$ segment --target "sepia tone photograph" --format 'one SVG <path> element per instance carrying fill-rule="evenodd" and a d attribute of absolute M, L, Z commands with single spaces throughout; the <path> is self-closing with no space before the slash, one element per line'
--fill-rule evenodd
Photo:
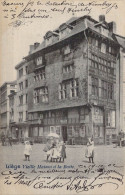
<path fill-rule="evenodd" d="M 0 59 L 0 168 L 0 193 L 3 195 L 19 195 L 42 194 L 48 195 L 53 194 L 69 194 L 73 195 L 77 194 L 94 195 L 98 194 L 115 195 L 124 195 L 125 191 L 124 176 L 125 154 L 125 34 L 124 9 L 125 1 L 93 1 L 89 0 L 81 1 L 66 1 L 8 0 L 0 0 L 0 7 L 1 15 L 0 48 L 1 52 Z"/>

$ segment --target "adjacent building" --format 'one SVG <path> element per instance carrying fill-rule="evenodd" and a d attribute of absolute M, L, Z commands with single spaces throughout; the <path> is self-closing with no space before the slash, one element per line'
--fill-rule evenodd
<path fill-rule="evenodd" d="M 88 137 L 93 136 L 95 143 L 99 144 L 110 143 L 115 140 L 119 130 L 119 121 L 117 120 L 119 116 L 119 84 L 120 74 L 119 76 L 120 56 L 120 46 L 115 37 L 116 29 L 116 24 L 113 22 L 107 23 L 104 15 L 99 16 L 99 21 L 94 20 L 89 16 L 85 16 L 78 18 L 72 18 L 65 23 L 60 25 L 55 31 L 50 31 L 45 34 L 42 44 L 36 43 L 30 47 L 29 55 L 24 58 L 28 64 L 28 73 L 30 76 L 28 80 L 29 85 L 28 88 L 28 105 L 29 137 L 33 137 L 35 139 L 41 139 L 43 143 L 48 133 L 53 132 L 57 132 L 64 141 L 70 144 L 85 144 Z M 115 111 L 117 107 L 118 112 Z"/>
<path fill-rule="evenodd" d="M 29 78 L 28 71 L 27 62 L 24 60 L 23 60 L 18 64 L 17 64 L 15 68 L 17 71 L 17 87 L 16 100 L 17 118 L 16 123 L 15 123 L 13 128 L 14 128 L 16 132 L 17 138 L 21 139 L 20 140 L 25 138 L 28 137 L 28 129 L 29 127 L 27 122 L 28 120 L 28 109 L 27 105 L 28 101 L 28 76 Z"/>
<path fill-rule="evenodd" d="M 12 81 L 14 82 L 5 82 L 0 88 L 0 102 L 1 100 L 0 105 L 0 131 L 4 133 L 6 135 L 8 134 L 9 130 L 10 115 L 9 104 L 9 98 L 8 96 L 16 91 L 16 81 Z"/>

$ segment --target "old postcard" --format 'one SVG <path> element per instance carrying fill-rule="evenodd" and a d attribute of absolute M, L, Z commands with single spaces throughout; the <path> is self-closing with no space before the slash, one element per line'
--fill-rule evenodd
<path fill-rule="evenodd" d="M 1 26 L 0 33 L 0 140 L 0 195 L 29 195 L 33 194 L 56 195 L 60 194 L 67 195 L 83 194 L 88 195 L 125 195 L 124 177 L 125 153 L 125 8 L 125 0 L 79 0 L 53 0 L 0 0 L 0 22 Z"/>

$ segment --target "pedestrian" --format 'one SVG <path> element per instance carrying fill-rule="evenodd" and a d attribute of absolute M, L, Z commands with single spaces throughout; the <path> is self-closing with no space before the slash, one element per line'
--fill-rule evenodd
<path fill-rule="evenodd" d="M 94 161 L 94 143 L 93 138 L 89 138 L 88 141 L 86 150 L 85 155 L 89 160 L 90 164 L 91 162 L 94 163 L 93 159 Z"/>
<path fill-rule="evenodd" d="M 25 154 L 25 161 L 28 161 L 26 160 L 30 161 L 30 153 L 31 155 L 32 148 L 29 141 L 25 141 L 24 156 Z"/>
<path fill-rule="evenodd" d="M 3 132 L 1 136 L 2 146 L 5 146 L 5 136 Z"/>
<path fill-rule="evenodd" d="M 60 157 L 60 163 L 62 158 L 63 162 L 64 162 L 65 157 L 66 159 L 66 147 L 63 141 L 61 141 L 60 146 L 61 144 L 61 149 L 60 154 L 61 152 Z"/>
<path fill-rule="evenodd" d="M 9 145 L 12 146 L 12 137 L 10 135 L 8 138 Z"/>

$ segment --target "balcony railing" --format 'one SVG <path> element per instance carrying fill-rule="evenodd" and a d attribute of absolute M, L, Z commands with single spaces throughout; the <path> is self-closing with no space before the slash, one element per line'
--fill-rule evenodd
<path fill-rule="evenodd" d="M 64 125 L 71 124 L 84 123 L 88 123 L 89 120 L 88 117 L 84 117 L 86 118 L 83 120 L 79 118 L 64 118 L 56 117 L 58 118 L 54 118 L 40 119 L 31 119 L 28 121 L 32 124 L 37 124 L 41 125 L 39 124 L 46 125 L 53 125 L 51 126 L 58 125 Z"/>

